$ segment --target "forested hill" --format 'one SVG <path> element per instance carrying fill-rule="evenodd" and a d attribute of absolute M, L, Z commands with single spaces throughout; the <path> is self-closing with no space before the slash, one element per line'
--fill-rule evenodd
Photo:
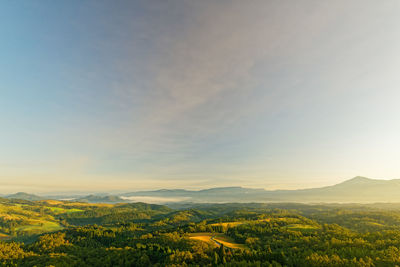
<path fill-rule="evenodd" d="M 8 195 L 7 194 L 6 198 L 13 199 L 20 199 L 33 201 L 40 200 L 44 199 L 44 198 L 33 194 L 29 194 L 24 192 L 19 192 L 14 194 Z"/>
<path fill-rule="evenodd" d="M 279 203 L 271 204 L 184 204 L 178 209 L 172 209 L 165 206 L 141 203 L 117 204 L 95 204 L 48 200 L 34 201 L 11 199 L 0 199 L 0 264 L 6 266 L 190 266 L 382 266 L 395 266 L 400 264 L 400 204 L 346 205 L 315 205 Z"/>

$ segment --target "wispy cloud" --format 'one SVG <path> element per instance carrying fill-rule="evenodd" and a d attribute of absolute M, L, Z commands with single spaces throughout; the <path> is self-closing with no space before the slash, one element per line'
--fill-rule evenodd
<path fill-rule="evenodd" d="M 399 44 L 398 1 L 387 1 L 381 5 L 368 1 L 315 2 L 306 0 L 294 3 L 278 1 L 189 1 L 175 0 L 118 2 L 112 5 L 106 2 L 86 2 L 77 14 L 68 8 L 64 17 L 53 17 L 54 27 L 31 15 L 20 23 L 33 23 L 38 32 L 30 41 L 35 44 L 35 36 L 43 37 L 42 50 L 29 47 L 20 51 L 44 73 L 24 73 L 26 84 L 8 82 L 6 93 L 0 100 L 1 107 L 7 111 L 0 113 L 0 121 L 6 130 L 0 132 L 0 168 L 2 182 L 12 177 L 23 183 L 43 177 L 43 184 L 54 182 L 72 187 L 80 181 L 88 188 L 95 180 L 98 188 L 108 188 L 120 183 L 136 188 L 167 187 L 209 187 L 206 185 L 290 186 L 303 185 L 297 180 L 320 181 L 321 185 L 345 175 L 372 175 L 394 167 L 393 160 L 382 161 L 376 156 L 368 159 L 360 147 L 373 143 L 375 154 L 398 155 L 389 145 L 380 148 L 374 138 L 391 140 L 396 145 L 395 136 L 381 132 L 400 132 L 395 120 L 400 111 L 394 101 L 398 98 Z M 366 168 L 369 173 L 357 173 L 364 163 L 379 162 L 382 167 Z M 15 69 L 23 67 L 16 54 L 9 59 Z M 373 124 L 384 130 L 375 133 L 367 126 Z M 48 10 L 37 3 L 33 9 Z M 69 39 L 74 41 L 71 46 L 62 45 Z M 42 56 L 39 61 L 29 54 Z M 18 28 L 15 32 L 27 36 Z M 384 172 L 393 176 L 396 171 Z M 354 140 L 363 140 L 359 145 Z"/>

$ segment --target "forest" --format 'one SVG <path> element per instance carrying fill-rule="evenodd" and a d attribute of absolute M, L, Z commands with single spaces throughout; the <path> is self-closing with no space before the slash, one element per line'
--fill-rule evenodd
<path fill-rule="evenodd" d="M 141 203 L 95 204 L 50 200 L 32 201 L 13 199 L 0 199 L 0 263 L 5 266 L 393 266 L 400 265 L 400 205 L 396 204 L 323 204 L 270 203 L 266 204 L 251 203 L 247 204 L 191 204 L 168 206 Z"/>

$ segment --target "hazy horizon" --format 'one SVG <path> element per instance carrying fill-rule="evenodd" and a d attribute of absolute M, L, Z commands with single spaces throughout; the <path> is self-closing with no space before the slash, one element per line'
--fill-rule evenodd
<path fill-rule="evenodd" d="M 0 11 L 0 126 L 0 183 L 2 194 L 22 191 L 36 193 L 77 191 L 92 192 L 133 191 L 168 188 L 199 189 L 230 186 L 271 189 L 288 189 L 311 188 L 333 185 L 358 176 L 380 179 L 400 179 L 400 104 L 400 74 L 400 1 L 314 1 L 304 0 L 296 2 L 260 1 L 148 1 L 138 1 L 14 1 L 3 5 Z"/>
<path fill-rule="evenodd" d="M 111 189 L 92 189 L 94 190 L 76 189 L 64 190 L 60 187 L 52 189 L 45 190 L 41 189 L 34 189 L 34 187 L 24 187 L 18 186 L 14 189 L 5 190 L 3 189 L 1 195 L 5 196 L 14 194 L 19 193 L 23 193 L 34 194 L 42 196 L 59 196 L 66 195 L 64 196 L 78 195 L 82 196 L 91 194 L 98 195 L 123 195 L 124 193 L 152 191 L 165 190 L 177 190 L 198 191 L 210 189 L 223 188 L 234 188 L 257 189 L 262 189 L 268 191 L 290 190 L 291 191 L 307 189 L 314 189 L 328 187 L 337 185 L 354 179 L 359 178 L 376 181 L 387 181 L 400 180 L 400 178 L 388 179 L 378 179 L 367 177 L 361 176 L 357 176 L 346 179 L 336 182 L 338 183 L 324 185 L 320 186 L 300 187 L 292 188 L 277 188 L 249 187 L 240 185 L 230 186 L 229 185 L 225 186 L 207 187 L 208 186 L 195 188 L 191 187 L 173 187 L 175 186 L 140 188 L 127 188 L 123 189 L 121 184 L 121 188 Z M 147 198 L 144 196 L 142 197 L 133 197 L 135 198 L 144 200 Z M 22 190 L 25 188 L 27 190 Z"/>

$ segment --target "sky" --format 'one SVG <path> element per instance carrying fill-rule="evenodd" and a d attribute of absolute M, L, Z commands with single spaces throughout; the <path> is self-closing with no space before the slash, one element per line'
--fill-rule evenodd
<path fill-rule="evenodd" d="M 36 192 L 81 191 L 132 191 L 148 189 L 173 188 L 199 189 L 226 186 L 239 186 L 270 189 L 290 189 L 316 187 L 335 184 L 359 175 L 379 179 L 400 178 L 400 48 L 400 2 L 396 0 L 378 1 L 373 0 L 335 1 L 226 0 L 82 1 L 4 1 L 0 9 L 0 185 L 2 193 L 21 191 Z"/>

